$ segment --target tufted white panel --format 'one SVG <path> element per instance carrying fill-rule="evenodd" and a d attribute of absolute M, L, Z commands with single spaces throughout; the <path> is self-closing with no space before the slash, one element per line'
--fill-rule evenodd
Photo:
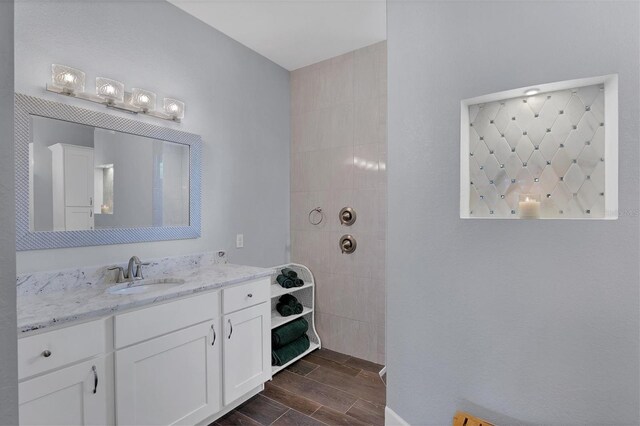
<path fill-rule="evenodd" d="M 537 194 L 541 196 L 541 218 L 605 218 L 605 142 L 604 85 L 598 84 L 589 86 L 525 96 L 469 106 L 469 170 L 470 184 L 469 217 L 486 217 L 509 218 L 518 217 L 519 193 Z"/>

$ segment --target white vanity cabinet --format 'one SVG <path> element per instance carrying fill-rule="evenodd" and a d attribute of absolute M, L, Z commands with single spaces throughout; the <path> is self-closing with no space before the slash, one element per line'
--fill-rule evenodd
<path fill-rule="evenodd" d="M 105 425 L 110 424 L 111 401 L 106 378 L 111 371 L 107 369 L 106 357 L 100 357 L 95 359 L 87 361 L 20 383 L 19 388 L 19 416 L 21 425 Z"/>
<path fill-rule="evenodd" d="M 265 382 L 271 379 L 270 306 L 265 302 L 224 316 L 223 323 L 225 327 L 224 354 L 224 398 L 225 406 Z"/>
<path fill-rule="evenodd" d="M 19 339 L 20 425 L 180 425 L 209 424 L 261 390 L 264 383 L 271 379 L 270 338 L 271 320 L 269 299 L 270 278 L 261 278 L 219 290 L 201 293 L 119 313 L 99 320 L 70 326 Z"/>
<path fill-rule="evenodd" d="M 105 354 L 109 326 L 107 320 L 99 320 L 19 339 L 18 343 L 19 413 L 21 425 L 103 425 L 113 423 L 113 364 L 111 356 Z"/>
<path fill-rule="evenodd" d="M 114 325 L 116 347 L 128 344 L 137 339 L 141 342 L 116 351 L 116 391 L 117 425 L 157 425 L 194 424 L 220 411 L 221 364 L 220 359 L 219 300 L 217 291 L 152 307 L 116 316 Z"/>
<path fill-rule="evenodd" d="M 224 382 L 224 401 L 225 405 L 229 404 L 265 382 L 271 379 L 271 359 L 270 306 L 267 302 L 270 297 L 270 279 L 263 279 L 250 282 L 246 284 L 223 290 L 223 325 L 225 332 L 223 348 Z"/>

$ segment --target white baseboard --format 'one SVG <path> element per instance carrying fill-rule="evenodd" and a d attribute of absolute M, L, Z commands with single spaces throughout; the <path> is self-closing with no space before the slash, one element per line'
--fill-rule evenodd
<path fill-rule="evenodd" d="M 396 413 L 390 408 L 387 405 L 385 408 L 385 426 L 410 426 L 408 422 L 407 422 L 403 419 Z"/>

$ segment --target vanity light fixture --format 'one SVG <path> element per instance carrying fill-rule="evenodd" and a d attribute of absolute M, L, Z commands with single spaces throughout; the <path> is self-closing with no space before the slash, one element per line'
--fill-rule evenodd
<path fill-rule="evenodd" d="M 96 94 L 85 93 L 85 72 L 64 65 L 52 64 L 51 83 L 46 85 L 47 91 L 73 97 L 105 105 L 109 108 L 116 109 L 134 114 L 140 113 L 157 118 L 179 122 L 185 117 L 185 103 L 179 100 L 170 98 L 164 98 L 163 111 L 156 111 L 156 102 L 157 98 L 155 93 L 144 89 L 133 88 L 131 92 L 126 92 L 124 83 L 103 77 L 96 78 Z"/>
<path fill-rule="evenodd" d="M 541 91 L 539 89 L 535 88 L 530 88 L 525 91 L 525 95 L 528 96 L 532 96 L 537 94 Z"/>
<path fill-rule="evenodd" d="M 102 77 L 96 77 L 96 92 L 97 96 L 98 96 L 106 101 L 108 105 L 112 105 L 116 103 L 122 103 L 124 100 L 124 84 L 118 81 Z"/>
<path fill-rule="evenodd" d="M 133 106 L 141 109 L 143 113 L 147 113 L 155 110 L 156 106 L 156 94 L 152 92 L 143 89 L 133 88 L 132 90 L 130 103 Z"/>
<path fill-rule="evenodd" d="M 77 69 L 63 65 L 52 64 L 52 85 L 60 90 L 67 95 L 72 95 L 84 92 L 85 86 L 85 73 Z"/>
<path fill-rule="evenodd" d="M 184 116 L 185 106 L 184 102 L 175 99 L 169 98 L 164 98 L 164 109 L 166 114 L 172 117 L 173 121 L 180 121 Z"/>

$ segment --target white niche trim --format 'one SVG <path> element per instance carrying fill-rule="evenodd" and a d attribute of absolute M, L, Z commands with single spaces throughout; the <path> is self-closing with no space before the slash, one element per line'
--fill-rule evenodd
<path fill-rule="evenodd" d="M 532 194 L 540 203 L 539 219 L 618 219 L 618 74 L 602 76 L 535 85 L 467 99 L 461 101 L 460 190 L 460 217 L 486 219 L 519 219 L 522 194 Z"/>

